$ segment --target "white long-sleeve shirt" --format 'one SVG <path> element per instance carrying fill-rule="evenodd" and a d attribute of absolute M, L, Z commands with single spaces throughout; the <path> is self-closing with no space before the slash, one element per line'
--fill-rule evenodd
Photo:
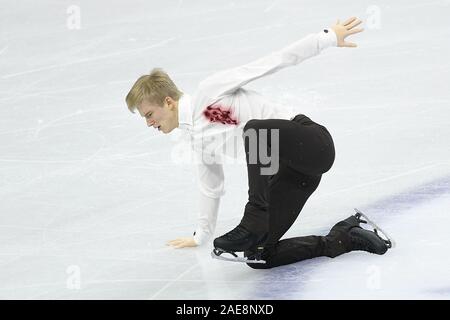
<path fill-rule="evenodd" d="M 325 48 L 337 45 L 336 35 L 332 29 L 327 29 L 315 34 L 311 34 L 279 51 L 270 54 L 253 62 L 234 68 L 216 73 L 202 81 L 195 93 L 191 96 L 184 94 L 179 101 L 179 128 L 188 134 L 193 149 L 198 170 L 198 179 L 200 190 L 200 201 L 198 226 L 194 234 L 194 240 L 199 245 L 211 239 L 215 229 L 220 198 L 224 193 L 224 181 L 223 164 L 227 159 L 240 157 L 245 162 L 245 155 L 242 151 L 243 140 L 242 135 L 245 124 L 252 119 L 289 119 L 295 115 L 286 108 L 273 104 L 255 91 L 243 89 L 245 85 L 254 80 L 274 73 L 283 68 L 296 65 L 306 59 L 317 55 Z"/>

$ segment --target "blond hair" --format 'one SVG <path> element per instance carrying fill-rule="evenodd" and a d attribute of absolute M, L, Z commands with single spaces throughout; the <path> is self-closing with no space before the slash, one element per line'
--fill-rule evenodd
<path fill-rule="evenodd" d="M 183 94 L 175 85 L 166 72 L 159 68 L 155 68 L 149 73 L 151 74 L 141 76 L 135 83 L 126 97 L 126 102 L 129 110 L 133 113 L 137 107 L 145 100 L 151 103 L 154 103 L 162 107 L 166 97 L 170 97 L 176 101 L 178 101 Z"/>

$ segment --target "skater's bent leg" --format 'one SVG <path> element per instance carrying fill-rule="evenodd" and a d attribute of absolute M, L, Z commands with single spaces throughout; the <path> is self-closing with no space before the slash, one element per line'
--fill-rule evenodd
<path fill-rule="evenodd" d="M 321 256 L 335 257 L 349 251 L 350 245 L 346 230 L 352 226 L 342 222 L 334 226 L 327 236 L 305 236 L 279 240 L 294 222 L 310 196 L 316 189 L 320 182 L 321 176 L 310 176 L 298 173 L 290 168 L 286 167 L 281 167 L 279 173 L 270 181 L 268 189 L 268 196 L 270 217 L 269 232 L 262 258 L 266 261 L 266 264 L 247 264 L 251 267 L 257 269 L 265 269 L 275 267 Z M 252 252 L 248 251 L 245 255 L 249 256 Z"/>
<path fill-rule="evenodd" d="M 269 231 L 264 250 L 263 258 L 267 264 L 247 264 L 255 268 L 271 268 L 275 266 L 283 265 L 322 255 L 327 242 L 325 237 L 313 236 L 292 238 L 279 241 L 279 240 L 291 226 L 295 221 L 310 195 L 315 191 L 321 181 L 321 176 L 311 176 L 299 173 L 292 169 L 283 166 L 275 177 L 270 182 L 268 188 L 268 196 L 270 217 L 269 218 Z M 250 255 L 251 251 L 245 254 Z"/>
<path fill-rule="evenodd" d="M 259 268 L 269 268 L 323 255 L 334 256 L 341 253 L 339 248 L 333 249 L 334 242 L 331 238 L 315 236 L 293 238 L 280 241 L 279 240 L 294 222 L 310 195 L 316 190 L 321 178 L 321 173 L 326 172 L 331 166 L 334 160 L 334 146 L 331 137 L 325 128 L 313 122 L 308 118 L 302 115 L 292 121 L 271 119 L 272 120 L 253 120 L 246 124 L 245 133 L 250 129 L 260 130 L 265 129 L 279 129 L 279 141 L 272 141 L 270 134 L 266 133 L 262 138 L 266 138 L 267 156 L 273 152 L 273 143 L 278 143 L 277 149 L 279 153 L 279 169 L 277 173 L 267 177 L 261 174 L 262 163 L 249 163 L 250 141 L 246 141 L 247 162 L 249 183 L 249 202 L 246 207 L 246 213 L 243 218 L 241 224 L 249 226 L 249 231 L 253 225 L 262 225 L 267 224 L 268 238 L 265 243 L 264 258 L 267 264 L 248 264 L 252 267 Z M 248 251 L 245 255 L 251 255 L 252 251 Z M 258 208 L 257 204 L 265 204 Z M 252 215 L 251 211 L 257 213 Z M 258 140 L 262 137 L 258 135 Z"/>
<path fill-rule="evenodd" d="M 263 253 L 262 258 L 267 263 L 263 264 L 257 264 L 247 263 L 248 266 L 255 269 L 268 269 L 301 261 L 312 258 L 324 256 L 334 258 L 338 256 L 351 251 L 351 245 L 348 235 L 340 227 L 338 228 L 334 227 L 327 236 L 308 236 L 289 238 L 278 241 L 276 245 L 266 248 Z M 250 255 L 250 252 L 246 252 L 246 255 Z"/>
<path fill-rule="evenodd" d="M 240 224 L 249 230 L 256 233 L 267 232 L 269 220 L 268 213 L 267 189 L 269 181 L 277 178 L 277 172 L 273 175 L 262 174 L 262 169 L 275 165 L 273 163 L 267 164 L 262 164 L 259 159 L 260 145 L 268 148 L 262 152 L 268 156 L 279 161 L 277 165 L 278 170 L 283 164 L 296 169 L 296 171 L 314 175 L 319 175 L 330 168 L 334 160 L 334 146 L 331 137 L 325 128 L 315 123 L 302 114 L 291 120 L 272 119 L 264 120 L 250 120 L 244 128 L 244 144 L 246 153 L 248 180 L 248 202 L 245 207 L 244 215 Z M 271 130 L 278 130 L 278 141 L 272 141 Z M 256 162 L 251 161 L 251 152 L 255 152 L 258 149 L 258 158 Z M 273 143 L 277 144 L 277 148 L 272 148 Z M 277 158 L 272 154 L 278 152 Z"/>
<path fill-rule="evenodd" d="M 262 165 L 253 163 L 250 160 L 250 155 L 251 143 L 258 143 L 252 140 L 244 138 L 244 146 L 246 154 L 248 185 L 248 201 L 245 207 L 244 215 L 240 223 L 244 227 L 254 233 L 261 234 L 267 232 L 268 224 L 268 218 L 267 187 L 270 176 L 268 175 L 262 175 L 260 171 Z M 248 130 L 253 128 L 252 121 L 249 121 L 244 128 L 244 132 L 247 132 Z"/>
<path fill-rule="evenodd" d="M 348 252 L 352 251 L 352 245 L 348 233 L 350 229 L 358 225 L 358 222 L 349 218 L 334 225 L 330 231 L 326 236 L 307 236 L 285 239 L 278 241 L 276 245 L 267 248 L 263 253 L 263 258 L 267 264 L 248 264 L 251 268 L 258 269 L 267 269 L 317 257 L 324 256 L 334 258 Z M 249 255 L 250 251 L 245 254 Z"/>
<path fill-rule="evenodd" d="M 293 224 L 309 198 L 317 188 L 321 180 L 321 175 L 316 176 L 312 176 L 300 173 L 288 167 L 282 166 L 279 172 L 269 183 L 267 192 L 269 205 L 268 207 L 269 213 L 269 220 L 268 237 L 265 244 L 266 247 L 275 246 L 281 238 Z"/>
<path fill-rule="evenodd" d="M 289 264 L 324 255 L 325 237 L 317 236 L 303 236 L 305 237 L 300 237 L 285 239 L 281 240 L 274 246 L 265 249 L 261 258 L 267 262 L 265 264 L 257 263 L 247 263 L 248 266 L 255 269 L 266 269 Z"/>

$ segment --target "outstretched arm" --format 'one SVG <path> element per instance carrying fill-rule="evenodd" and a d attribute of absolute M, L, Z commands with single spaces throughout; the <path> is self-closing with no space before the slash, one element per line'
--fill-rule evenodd
<path fill-rule="evenodd" d="M 250 82 L 262 77 L 272 74 L 286 67 L 296 65 L 307 59 L 316 55 L 326 48 L 331 46 L 346 47 L 355 47 L 357 44 L 345 42 L 345 37 L 363 30 L 354 28 L 362 22 L 355 17 L 347 19 L 342 25 L 338 19 L 337 23 L 330 28 L 318 33 L 309 35 L 280 50 L 270 54 L 257 60 L 241 66 L 216 73 L 202 81 L 199 85 L 199 90 L 209 97 L 214 99 L 231 93 L 242 87 Z"/>

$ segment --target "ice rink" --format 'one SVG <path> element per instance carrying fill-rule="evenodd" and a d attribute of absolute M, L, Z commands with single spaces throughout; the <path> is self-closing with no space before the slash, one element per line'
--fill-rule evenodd
<path fill-rule="evenodd" d="M 172 0 L 168 1 L 85 1 L 23 1 L 1 0 L 0 24 L 0 299 L 450 299 L 450 91 L 450 42 L 450 0 L 348 1 L 339 5 L 336 1 L 253 0 L 243 1 Z M 164 68 L 183 92 L 192 93 L 199 81 L 216 71 L 244 64 L 279 49 L 303 37 L 354 15 L 362 19 L 365 31 L 347 39 L 359 48 L 331 48 L 303 63 L 252 83 L 249 87 L 328 127 L 336 144 L 336 161 L 285 237 L 314 234 L 325 235 L 334 223 L 352 214 L 354 206 L 362 210 L 393 236 L 398 246 L 381 257 L 358 251 L 335 258 L 318 258 L 268 270 L 254 270 L 242 264 L 213 260 L 210 256 L 211 246 L 177 250 L 165 245 L 167 240 L 193 234 L 198 210 L 195 168 L 177 160 L 183 146 L 179 130 L 166 136 L 147 126 L 142 118 L 128 111 L 124 99 L 135 80 L 155 67 Z M 247 196 L 246 167 L 240 163 L 225 166 L 226 193 L 222 199 L 216 235 L 226 233 L 240 221 Z"/>

